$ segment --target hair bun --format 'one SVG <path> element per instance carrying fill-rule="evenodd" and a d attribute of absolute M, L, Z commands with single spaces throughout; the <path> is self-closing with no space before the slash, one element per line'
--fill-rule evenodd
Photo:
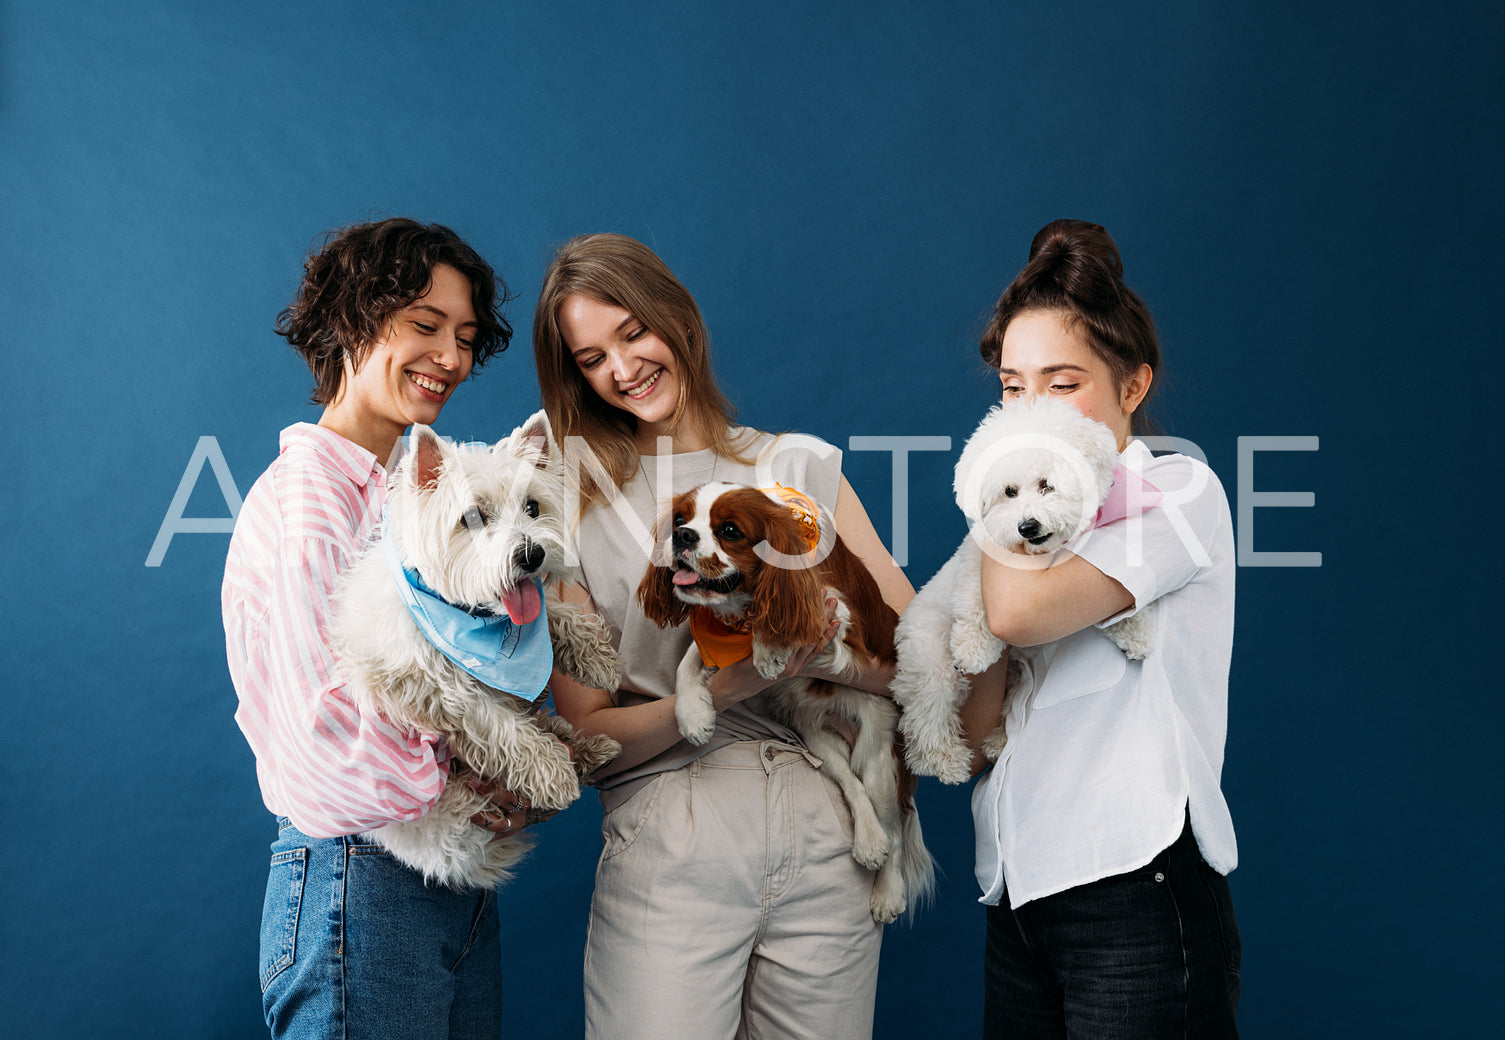
<path fill-rule="evenodd" d="M 1049 223 L 1037 233 L 1031 243 L 1030 258 L 1019 280 L 1041 289 L 1054 290 L 1080 306 L 1095 309 L 1116 307 L 1121 299 L 1123 268 L 1119 251 L 1111 236 L 1101 225 L 1081 220 L 1061 219 Z"/>
<path fill-rule="evenodd" d="M 1102 264 L 1114 279 L 1122 280 L 1123 268 L 1120 253 L 1112 237 L 1101 225 L 1081 220 L 1059 219 L 1048 224 L 1037 233 L 1031 243 L 1030 256 L 1031 261 L 1043 253 L 1048 257 L 1068 255 L 1094 259 Z"/>
<path fill-rule="evenodd" d="M 1030 312 L 1053 311 L 1070 315 L 1073 329 L 1108 366 L 1116 386 L 1121 386 L 1146 364 L 1154 374 L 1160 367 L 1159 347 L 1150 313 L 1138 295 L 1124 283 L 1122 259 L 1115 241 L 1101 225 L 1082 220 L 1060 219 L 1041 227 L 1032 240 L 1028 262 L 998 299 L 992 317 L 979 340 L 979 354 L 991 367 L 1000 367 L 1006 331 L 1016 317 Z"/>

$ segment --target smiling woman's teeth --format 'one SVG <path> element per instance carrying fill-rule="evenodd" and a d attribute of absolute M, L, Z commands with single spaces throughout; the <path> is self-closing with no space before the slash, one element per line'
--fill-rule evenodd
<path fill-rule="evenodd" d="M 443 394 L 447 387 L 447 384 L 435 381 L 415 373 L 409 373 L 409 376 L 416 385 L 432 393 L 439 394 Z"/>
<path fill-rule="evenodd" d="M 626 391 L 627 395 L 635 399 L 643 397 L 652 390 L 663 373 L 662 368 L 648 379 L 630 390 Z"/>

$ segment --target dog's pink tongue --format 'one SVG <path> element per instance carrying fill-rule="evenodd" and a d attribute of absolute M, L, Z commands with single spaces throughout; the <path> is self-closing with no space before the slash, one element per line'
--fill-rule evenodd
<path fill-rule="evenodd" d="M 525 581 L 511 591 L 503 594 L 502 602 L 512 622 L 516 624 L 527 624 L 535 620 L 541 611 L 541 599 L 537 582 Z"/>
<path fill-rule="evenodd" d="M 696 584 L 700 579 L 699 574 L 692 569 L 686 569 L 682 568 L 675 571 L 671 579 L 675 585 L 684 586 Z"/>

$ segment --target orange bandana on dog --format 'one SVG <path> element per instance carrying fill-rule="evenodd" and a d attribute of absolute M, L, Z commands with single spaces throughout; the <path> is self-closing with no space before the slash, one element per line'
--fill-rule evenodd
<path fill-rule="evenodd" d="M 691 632 L 705 665 L 718 668 L 725 667 L 750 656 L 752 652 L 752 636 L 744 620 L 738 619 L 729 623 L 709 607 L 698 607 L 692 612 L 690 623 Z M 818 506 L 811 498 L 799 491 L 776 483 L 773 488 L 760 489 L 770 497 L 786 506 L 799 522 L 807 552 L 814 552 L 819 542 Z"/>
<path fill-rule="evenodd" d="M 705 665 L 719 668 L 727 666 L 750 656 L 752 652 L 752 637 L 743 619 L 737 619 L 734 626 L 727 623 L 710 608 L 702 606 L 692 612 L 690 623 L 691 632 Z"/>

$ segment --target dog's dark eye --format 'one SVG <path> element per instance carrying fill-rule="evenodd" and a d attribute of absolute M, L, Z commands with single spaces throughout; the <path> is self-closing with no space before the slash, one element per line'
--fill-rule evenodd
<path fill-rule="evenodd" d="M 539 516 L 539 508 L 537 500 L 529 499 L 524 506 L 524 511 L 529 518 L 536 518 Z"/>
<path fill-rule="evenodd" d="M 1018 487 L 1011 485 L 1005 487 L 1004 492 L 1005 497 L 1010 498 L 1015 498 L 1018 494 Z"/>
<path fill-rule="evenodd" d="M 472 506 L 461 516 L 456 528 L 468 528 L 473 531 L 481 529 L 485 526 L 486 520 L 478 507 Z"/>
<path fill-rule="evenodd" d="M 1046 481 L 1042 479 L 1039 483 L 1039 492 L 1042 494 L 1052 493 L 1055 489 Z"/>
<path fill-rule="evenodd" d="M 682 526 L 686 523 L 684 517 L 680 514 L 676 513 L 673 517 L 673 526 L 677 528 Z"/>
<path fill-rule="evenodd" d="M 726 541 L 733 541 L 740 540 L 744 537 L 742 533 L 734 523 L 728 522 L 721 524 L 717 529 L 716 534 L 719 539 Z"/>

